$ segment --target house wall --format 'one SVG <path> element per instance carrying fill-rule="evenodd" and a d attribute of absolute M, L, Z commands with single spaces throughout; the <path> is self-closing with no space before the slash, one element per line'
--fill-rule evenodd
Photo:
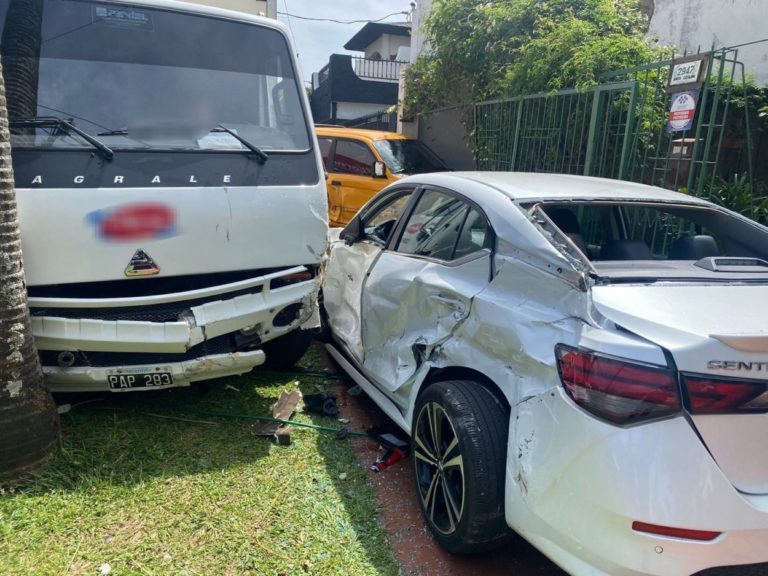
<path fill-rule="evenodd" d="M 350 119 L 382 110 L 397 103 L 398 83 L 362 79 L 354 72 L 351 55 L 331 54 L 329 61 L 327 79 L 314 90 L 311 99 L 312 114 L 316 123 L 331 122 L 338 119 Z M 347 104 L 354 102 L 360 104 L 363 112 L 350 117 L 340 115 L 340 107 L 344 115 L 350 113 Z"/>
<path fill-rule="evenodd" d="M 451 170 L 472 170 L 476 169 L 474 158 L 469 142 L 470 137 L 467 132 L 464 123 L 464 116 L 471 111 L 456 107 L 452 107 L 435 111 L 420 117 L 418 124 L 418 140 L 424 143 L 439 155 Z"/>
<path fill-rule="evenodd" d="M 219 8 L 233 10 L 253 14 L 267 16 L 273 18 L 277 18 L 276 9 L 276 0 L 185 0 L 188 2 L 207 5 Z"/>
<path fill-rule="evenodd" d="M 432 0 L 419 0 L 411 12 L 411 30 L 409 54 L 409 62 L 414 63 L 420 54 L 429 50 L 429 46 L 425 39 L 423 26 L 431 10 Z M 397 131 L 404 134 L 409 137 L 421 139 L 421 131 L 418 119 L 414 118 L 404 119 L 402 103 L 405 97 L 405 78 L 404 73 L 407 68 L 403 68 L 399 82 L 398 103 L 398 123 Z"/>
<path fill-rule="evenodd" d="M 425 39 L 423 27 L 425 21 L 431 10 L 432 0 L 419 0 L 416 7 L 412 13 L 412 23 L 410 43 L 410 48 L 411 62 L 415 61 L 418 55 L 429 48 L 428 44 Z"/>
<path fill-rule="evenodd" d="M 661 44 L 671 44 L 688 53 L 710 49 L 714 43 L 716 48 L 727 47 L 768 38 L 766 19 L 768 15 L 768 0 L 642 0 L 643 11 L 651 16 L 649 35 L 656 36 Z M 752 74 L 762 84 L 768 84 L 768 42 L 739 49 L 739 60 L 744 62 L 747 72 Z M 431 9 L 432 0 L 420 0 L 412 14 L 411 62 L 415 61 L 418 55 L 429 49 L 424 37 L 423 25 Z"/>
<path fill-rule="evenodd" d="M 715 48 L 728 47 L 768 38 L 766 19 L 768 15 L 768 0 L 655 0 L 646 3 L 652 12 L 649 34 L 657 36 L 661 44 L 674 44 L 682 51 L 693 52 L 710 50 L 714 43 Z M 768 41 L 754 46 L 739 48 L 739 60 L 744 63 L 747 72 L 753 74 L 760 84 L 768 84 Z"/>
<path fill-rule="evenodd" d="M 310 98 L 310 103 L 311 111 L 314 122 L 319 123 L 326 122 L 332 119 L 333 108 L 332 91 L 332 81 L 329 79 L 324 82 L 313 86 L 313 91 Z"/>
<path fill-rule="evenodd" d="M 381 60 L 390 60 L 395 58 L 397 54 L 398 48 L 411 45 L 409 36 L 397 36 L 389 34 L 383 34 L 366 48 L 365 53 L 365 58 L 370 58 L 374 52 L 378 52 L 381 56 Z"/>
<path fill-rule="evenodd" d="M 700 50 L 709 50 L 714 43 L 716 48 L 733 46 L 768 38 L 766 23 L 768 0 L 641 0 L 642 10 L 651 17 L 649 35 L 656 36 L 660 44 L 672 44 L 689 53 Z M 418 138 L 436 151 L 453 170 L 476 168 L 470 146 L 470 136 L 465 132 L 460 109 L 445 109 L 427 114 L 412 122 L 403 122 L 401 117 L 398 130 Z M 739 48 L 738 59 L 745 64 L 746 73 L 753 75 L 759 84 L 768 84 L 768 41 Z M 420 0 L 412 14 L 411 53 L 411 63 L 420 55 L 430 49 L 424 37 L 423 26 L 432 6 L 432 0 Z"/>
<path fill-rule="evenodd" d="M 350 120 L 377 113 L 388 108 L 390 105 L 384 104 L 370 103 L 348 102 L 338 101 L 336 104 L 336 120 Z"/>

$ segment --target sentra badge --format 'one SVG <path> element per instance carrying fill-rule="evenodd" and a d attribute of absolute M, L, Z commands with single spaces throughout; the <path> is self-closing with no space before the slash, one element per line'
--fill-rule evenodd
<path fill-rule="evenodd" d="M 146 276 L 158 274 L 160 269 L 150 256 L 143 250 L 139 249 L 134 254 L 124 272 L 127 277 Z"/>

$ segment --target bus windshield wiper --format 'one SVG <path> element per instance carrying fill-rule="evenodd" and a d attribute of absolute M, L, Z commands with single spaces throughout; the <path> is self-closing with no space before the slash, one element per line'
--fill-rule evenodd
<path fill-rule="evenodd" d="M 256 155 L 260 164 L 264 164 L 270 157 L 260 148 L 239 135 L 234 131 L 220 124 L 211 131 L 214 132 L 226 132 L 232 136 L 252 152 Z"/>
<path fill-rule="evenodd" d="M 70 133 L 76 134 L 97 149 L 106 160 L 112 160 L 114 156 L 114 151 L 99 140 L 78 128 L 68 121 L 55 116 L 42 117 L 14 120 L 9 121 L 9 127 L 26 128 L 53 127 L 63 129 Z"/>

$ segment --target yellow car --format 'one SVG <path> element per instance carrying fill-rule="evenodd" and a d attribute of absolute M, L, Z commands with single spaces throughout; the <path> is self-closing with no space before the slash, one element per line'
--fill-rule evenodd
<path fill-rule="evenodd" d="M 406 175 L 429 172 L 446 171 L 446 167 L 437 155 L 419 141 L 409 139 L 399 133 L 325 125 L 315 125 L 316 132 L 326 172 L 330 225 L 334 227 L 345 226 L 363 205 L 379 191 L 388 185 Z"/>

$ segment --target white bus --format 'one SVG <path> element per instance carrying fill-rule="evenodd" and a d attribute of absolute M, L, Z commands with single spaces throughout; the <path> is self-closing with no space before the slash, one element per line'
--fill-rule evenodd
<path fill-rule="evenodd" d="M 0 24 L 13 157 L 32 326 L 49 388 L 54 391 L 137 390 L 184 386 L 195 381 L 243 373 L 266 362 L 275 367 L 292 365 L 309 345 L 308 330 L 317 325 L 318 269 L 327 244 L 327 205 L 322 166 L 293 49 L 283 26 L 273 19 L 169 0 L 0 0 Z"/>

